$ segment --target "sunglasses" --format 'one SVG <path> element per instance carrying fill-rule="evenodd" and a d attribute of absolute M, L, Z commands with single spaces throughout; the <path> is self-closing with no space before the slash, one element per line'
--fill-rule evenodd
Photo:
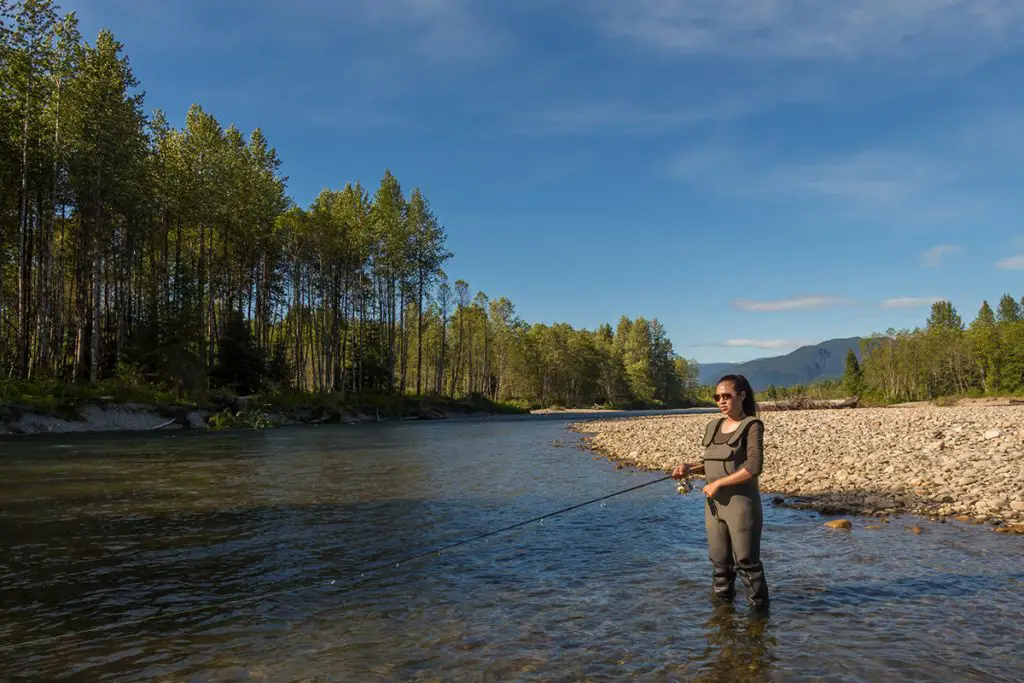
<path fill-rule="evenodd" d="M 717 402 L 725 400 L 731 400 L 735 398 L 735 394 L 729 393 L 717 394 L 717 393 L 713 395 L 714 402 Z"/>

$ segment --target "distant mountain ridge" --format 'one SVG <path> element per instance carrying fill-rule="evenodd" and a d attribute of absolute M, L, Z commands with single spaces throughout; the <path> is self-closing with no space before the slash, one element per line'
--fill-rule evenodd
<path fill-rule="evenodd" d="M 851 348 L 860 361 L 860 337 L 832 339 L 813 345 L 803 346 L 785 355 L 766 357 L 740 363 L 716 363 L 700 364 L 698 377 L 701 384 L 710 385 L 726 374 L 741 374 L 747 377 L 755 391 L 764 391 L 770 384 L 779 387 L 787 387 L 799 384 L 808 384 L 818 380 L 840 378 L 844 375 L 846 355 Z"/>

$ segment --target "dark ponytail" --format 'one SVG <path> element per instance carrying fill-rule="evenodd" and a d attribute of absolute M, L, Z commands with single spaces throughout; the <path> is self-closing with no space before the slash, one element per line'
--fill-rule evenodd
<path fill-rule="evenodd" d="M 749 382 L 745 376 L 732 374 L 723 376 L 717 383 L 730 382 L 737 393 L 742 392 L 746 393 L 742 405 L 743 411 L 746 416 L 756 416 L 758 411 L 757 405 L 754 392 Z"/>

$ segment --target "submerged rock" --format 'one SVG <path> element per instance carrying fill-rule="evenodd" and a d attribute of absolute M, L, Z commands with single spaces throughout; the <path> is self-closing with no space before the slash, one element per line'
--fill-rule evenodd
<path fill-rule="evenodd" d="M 843 519 L 838 520 L 833 520 L 825 523 L 824 526 L 837 529 L 852 529 L 852 524 L 849 520 Z"/>

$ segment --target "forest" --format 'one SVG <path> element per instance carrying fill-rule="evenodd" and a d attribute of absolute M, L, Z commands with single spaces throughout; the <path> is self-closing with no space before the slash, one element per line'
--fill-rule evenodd
<path fill-rule="evenodd" d="M 259 129 L 244 132 L 192 103 L 179 130 L 159 109 L 148 113 L 123 45 L 107 30 L 90 43 L 81 36 L 75 13 L 64 14 L 52 0 L 0 1 L 0 384 L 0 402 L 26 391 L 67 391 L 69 387 L 153 387 L 181 399 L 219 390 L 239 395 L 291 392 L 357 397 L 368 395 L 474 397 L 521 406 L 679 406 L 691 404 L 696 392 L 696 364 L 676 355 L 660 321 L 625 317 L 592 330 L 523 321 L 508 298 L 492 298 L 444 272 L 450 257 L 445 228 L 420 188 L 409 191 L 386 169 L 374 189 L 352 180 L 339 189 L 326 189 L 305 209 L 289 198 L 278 154 Z"/>

